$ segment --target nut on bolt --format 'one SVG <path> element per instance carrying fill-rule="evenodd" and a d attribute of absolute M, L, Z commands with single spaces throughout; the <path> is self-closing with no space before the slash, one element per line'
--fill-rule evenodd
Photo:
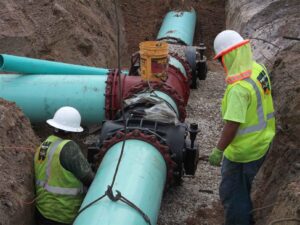
<path fill-rule="evenodd" d="M 135 130 L 132 132 L 133 136 L 138 137 L 140 135 L 140 131 L 139 130 Z"/>

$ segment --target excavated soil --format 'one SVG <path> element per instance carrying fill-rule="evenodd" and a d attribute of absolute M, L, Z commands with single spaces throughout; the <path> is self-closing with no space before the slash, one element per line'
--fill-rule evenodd
<path fill-rule="evenodd" d="M 33 161 L 34 151 L 39 142 L 32 129 L 29 121 L 15 104 L 7 102 L 0 98 L 0 219 L 0 225 L 9 225 L 16 224 L 20 225 L 27 224 L 33 224 L 32 218 L 34 206 L 31 202 L 34 198 L 34 188 Z"/>
<path fill-rule="evenodd" d="M 256 208 L 262 208 L 256 212 L 257 225 L 270 224 L 268 223 L 285 218 L 298 218 L 298 221 L 294 220 L 290 222 L 283 221 L 281 224 L 291 224 L 293 225 L 300 224 L 300 142 L 299 138 L 300 130 L 300 78 L 298 72 L 300 68 L 300 42 L 282 52 L 276 61 L 272 72 L 273 78 L 273 86 L 276 112 L 278 132 L 269 155 L 257 179 L 254 196 L 256 200 Z"/>
<path fill-rule="evenodd" d="M 105 67 L 116 67 L 117 64 L 115 59 L 117 54 L 116 47 L 116 25 L 117 25 L 114 12 L 114 6 L 112 1 L 92 0 L 80 0 L 76 1 L 72 0 L 41 0 L 37 1 L 31 0 L 25 1 L 12 0 L 8 1 L 0 1 L 0 12 L 1 16 L 0 23 L 0 48 L 1 52 L 31 57 L 78 64 Z M 123 31 L 120 37 L 122 46 L 121 53 L 126 56 L 126 42 L 124 38 Z M 121 15 L 120 17 L 121 30 L 123 22 Z"/>

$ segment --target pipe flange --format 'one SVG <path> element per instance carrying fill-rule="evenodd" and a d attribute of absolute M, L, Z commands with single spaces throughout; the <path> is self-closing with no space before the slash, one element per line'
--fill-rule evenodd
<path fill-rule="evenodd" d="M 173 179 L 173 174 L 175 169 L 177 165 L 171 158 L 171 156 L 169 152 L 169 147 L 166 145 L 161 143 L 155 135 L 149 135 L 144 133 L 140 130 L 138 128 L 127 133 L 125 139 L 127 140 L 132 139 L 141 140 L 148 143 L 152 145 L 160 152 L 164 159 L 166 163 L 167 167 L 167 184 L 172 184 L 174 180 Z M 97 154 L 96 157 L 98 161 L 101 161 L 107 151 L 114 145 L 124 140 L 124 135 L 126 134 L 122 131 L 117 131 L 113 136 L 106 140 L 104 140 L 103 145 L 100 151 L 101 153 Z"/>
<path fill-rule="evenodd" d="M 176 67 L 172 65 L 169 65 L 169 75 L 170 73 L 172 77 L 176 77 L 176 79 L 180 82 L 177 82 L 177 85 L 180 85 L 181 87 L 181 91 L 180 91 L 184 100 L 184 105 L 187 105 L 188 100 L 190 92 L 189 83 L 190 80 L 185 77 L 180 74 L 182 74 L 180 70 Z M 174 85 L 170 80 L 169 84 L 172 84 L 169 86 L 173 86 L 173 90 L 176 85 L 176 83 Z M 173 73 L 171 72 L 174 71 Z M 178 91 L 179 93 L 179 88 Z M 176 91 L 176 88 L 175 89 Z"/>
<path fill-rule="evenodd" d="M 118 77 L 118 70 L 114 70 L 109 73 L 106 83 L 107 83 L 105 93 L 105 113 L 106 119 L 113 119 L 115 114 L 119 109 L 119 105 L 115 97 L 118 83 L 117 77 Z M 175 90 L 167 84 L 165 83 L 154 82 L 150 82 L 150 86 L 155 90 L 161 91 L 169 95 L 173 99 L 177 106 L 179 113 L 179 119 L 182 123 L 186 117 L 186 112 L 185 105 L 184 96 L 182 96 Z M 149 84 L 144 81 L 140 81 L 139 83 L 133 86 L 127 91 L 124 94 L 123 99 L 131 98 L 133 95 L 143 91 L 149 88 Z M 171 68 L 176 70 L 177 72 L 181 74 L 180 70 L 174 67 Z"/>
<path fill-rule="evenodd" d="M 116 76 L 117 70 L 112 70 L 108 75 L 106 82 L 107 86 L 106 84 L 105 97 L 105 115 L 106 119 L 111 119 L 114 113 L 114 110 L 112 106 L 113 96 L 113 88 L 114 80 Z"/>
<path fill-rule="evenodd" d="M 193 78 L 192 77 L 192 71 L 191 67 L 187 61 L 181 57 L 180 56 L 180 55 L 174 52 L 170 52 L 169 55 L 177 59 L 183 66 L 186 72 L 189 79 Z"/>

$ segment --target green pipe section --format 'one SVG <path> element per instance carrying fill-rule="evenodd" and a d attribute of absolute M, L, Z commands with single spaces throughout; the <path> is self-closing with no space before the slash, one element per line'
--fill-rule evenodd
<path fill-rule="evenodd" d="M 5 54 L 0 54 L 0 70 L 5 72 L 9 72 L 21 74 L 50 74 L 55 75 L 53 74 L 76 75 L 86 75 L 84 74 L 93 75 L 106 75 L 110 72 L 108 69 L 86 66 L 70 64 L 45 60 L 36 59 L 25 57 L 16 56 Z"/>
<path fill-rule="evenodd" d="M 113 190 L 115 195 L 117 189 L 122 195 L 141 209 L 150 219 L 152 225 L 156 225 L 166 179 L 166 174 L 167 170 L 165 161 L 159 151 L 152 145 L 140 140 L 126 140 L 124 148 L 124 152 L 116 178 Z M 107 196 L 81 212 L 75 221 L 73 225 L 148 225 L 142 216 L 134 209 L 120 201 L 113 202 Z M 82 204 L 81 209 L 104 194 L 107 189 L 107 186 L 111 184 L 116 167 L 120 154 L 123 142 L 119 142 L 110 148 L 103 159 L 92 184 L 89 189 L 87 194 Z"/>
<path fill-rule="evenodd" d="M 23 111 L 28 118 L 34 123 L 41 123 L 52 117 L 57 109 L 63 106 L 71 106 L 76 108 L 81 114 L 83 124 L 99 123 L 103 121 L 105 117 L 105 95 L 104 97 L 107 77 L 106 75 L 99 76 L 87 75 L 29 75 L 25 76 L 19 75 L 0 75 L 0 97 L 16 103 Z"/>
<path fill-rule="evenodd" d="M 196 13 L 194 9 L 190 10 L 192 11 L 172 11 L 167 14 L 164 19 L 161 27 L 158 34 L 157 39 L 174 39 L 179 40 L 186 44 L 187 45 L 193 45 L 193 41 L 196 23 Z"/>

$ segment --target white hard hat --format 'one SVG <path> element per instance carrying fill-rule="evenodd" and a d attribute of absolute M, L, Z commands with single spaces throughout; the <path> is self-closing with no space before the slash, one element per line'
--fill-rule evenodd
<path fill-rule="evenodd" d="M 214 59 L 216 59 L 233 49 L 242 45 L 249 42 L 249 40 L 244 40 L 241 35 L 237 32 L 232 30 L 226 30 L 224 31 L 223 31 L 217 35 L 214 41 L 214 50 L 216 55 L 215 55 Z"/>
<path fill-rule="evenodd" d="M 53 127 L 57 128 L 61 130 L 72 132 L 82 132 L 83 130 L 84 129 L 80 126 L 81 120 L 81 116 L 79 112 L 75 108 L 67 106 L 66 106 L 58 109 L 55 113 L 53 119 L 51 119 L 47 120 L 47 123 Z"/>

